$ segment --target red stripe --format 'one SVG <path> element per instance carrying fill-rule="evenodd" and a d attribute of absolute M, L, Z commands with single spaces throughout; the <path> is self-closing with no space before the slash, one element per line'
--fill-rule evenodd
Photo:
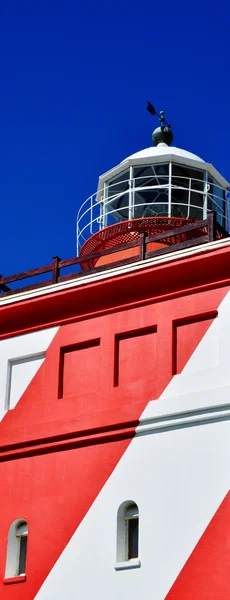
<path fill-rule="evenodd" d="M 223 501 L 192 553 L 166 597 L 167 600 L 193 600 L 196 598 L 200 600 L 227 600 L 230 596 L 230 491 Z"/>

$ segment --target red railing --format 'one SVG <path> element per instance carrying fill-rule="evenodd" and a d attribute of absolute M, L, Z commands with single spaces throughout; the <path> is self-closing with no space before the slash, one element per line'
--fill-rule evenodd
<path fill-rule="evenodd" d="M 103 250 L 79 257 L 63 260 L 59 257 L 55 256 L 52 263 L 42 267 L 6 277 L 0 276 L 0 286 L 1 296 L 8 295 L 57 283 L 77 278 L 93 273 L 140 261 L 159 255 L 172 252 L 213 241 L 219 238 L 229 237 L 229 234 L 216 221 L 216 216 L 214 212 L 210 212 L 206 220 L 190 223 L 186 225 L 162 232 L 156 235 L 149 236 L 144 232 L 140 233 L 139 239 L 138 239 Z M 89 264 L 97 258 L 139 246 L 139 253 L 135 256 L 127 258 L 98 267 L 82 271 L 77 271 L 65 275 L 61 275 L 61 270 L 71 267 L 76 266 L 80 267 L 82 263 Z M 187 234 L 188 239 L 156 250 L 147 251 L 147 245 L 152 242 L 157 242 L 164 241 L 166 237 L 180 236 L 182 234 Z M 47 273 L 52 273 L 51 278 L 45 281 L 41 280 L 31 285 L 27 285 L 22 287 L 18 286 L 11 289 L 8 284 L 14 284 L 21 281 L 36 277 L 41 277 Z M 196 237 L 190 237 L 194 233 Z"/>

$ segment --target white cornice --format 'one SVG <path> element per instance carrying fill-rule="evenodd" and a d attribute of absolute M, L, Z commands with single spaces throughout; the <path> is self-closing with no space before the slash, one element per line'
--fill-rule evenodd
<path fill-rule="evenodd" d="M 156 432 L 163 432 L 169 429 L 177 429 L 187 427 L 196 426 L 212 422 L 216 422 L 228 420 L 230 419 L 230 403 L 224 405 L 208 406 L 202 409 L 190 409 L 192 410 L 178 413 L 164 414 L 162 416 L 149 418 L 141 418 L 139 424 L 136 429 L 136 435 L 144 435 Z"/>

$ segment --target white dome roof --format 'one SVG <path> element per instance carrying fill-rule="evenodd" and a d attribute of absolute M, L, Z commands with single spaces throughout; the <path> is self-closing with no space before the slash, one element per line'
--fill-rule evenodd
<path fill-rule="evenodd" d="M 186 150 L 160 143 L 158 146 L 152 146 L 130 155 L 112 169 L 111 169 L 99 177 L 99 181 L 98 190 L 103 189 L 104 182 L 108 180 L 112 177 L 116 177 L 120 173 L 131 166 L 142 164 L 142 165 L 155 163 L 159 164 L 162 162 L 173 162 L 185 165 L 206 171 L 217 181 L 219 185 L 225 188 L 230 186 L 228 182 L 211 164 L 207 163 L 200 157 Z"/>
<path fill-rule="evenodd" d="M 173 155 L 177 157 L 184 158 L 188 160 L 195 160 L 201 162 L 205 162 L 201 158 L 194 154 L 185 150 L 175 147 L 167 145 L 163 143 L 155 147 L 153 146 L 142 150 L 124 159 L 122 162 L 127 161 L 125 160 L 155 158 L 161 156 L 163 157 L 167 155 Z"/>

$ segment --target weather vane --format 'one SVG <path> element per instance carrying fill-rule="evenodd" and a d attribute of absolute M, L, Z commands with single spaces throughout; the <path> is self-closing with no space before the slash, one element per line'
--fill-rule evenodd
<path fill-rule="evenodd" d="M 161 127 L 165 127 L 166 125 L 170 130 L 172 125 L 165 120 L 164 111 L 159 111 L 161 112 L 157 113 L 153 105 L 148 101 L 147 108 L 148 111 L 154 116 L 154 115 L 158 116 L 158 117 L 160 121 Z"/>
<path fill-rule="evenodd" d="M 156 146 L 160 143 L 165 143 L 169 146 L 173 139 L 173 135 L 171 129 L 171 124 L 166 121 L 165 118 L 164 111 L 160 111 L 158 114 L 153 106 L 148 100 L 147 109 L 154 117 L 155 115 L 159 118 L 160 122 L 160 127 L 156 129 L 153 133 L 152 137 L 155 144 Z"/>

